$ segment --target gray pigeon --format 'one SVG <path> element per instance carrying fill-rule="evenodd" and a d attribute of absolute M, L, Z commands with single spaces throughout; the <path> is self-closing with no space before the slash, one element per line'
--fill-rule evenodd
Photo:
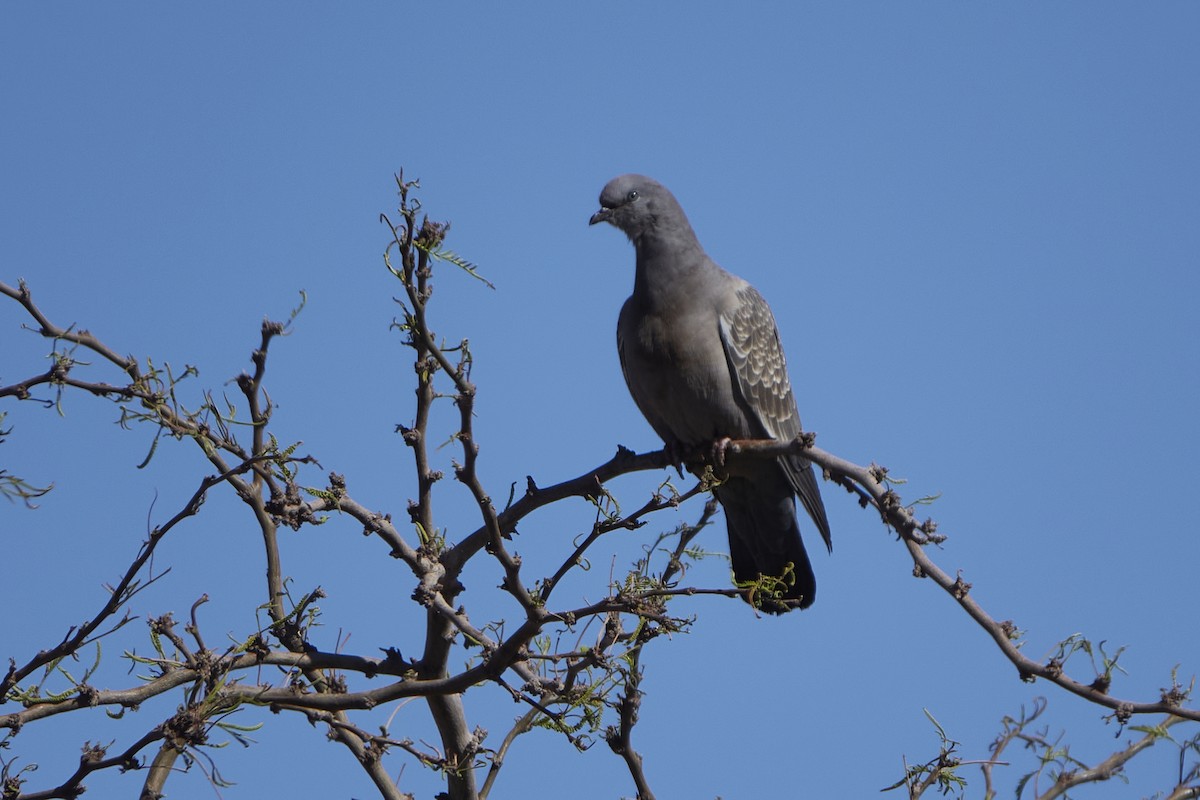
<path fill-rule="evenodd" d="M 655 431 L 675 456 L 713 445 L 725 437 L 791 440 L 802 430 L 774 318 L 765 300 L 750 284 L 724 270 L 705 254 L 681 206 L 666 188 L 651 178 L 630 173 L 611 180 L 600 193 L 600 209 L 589 223 L 608 222 L 625 232 L 637 250 L 634 289 L 620 312 L 617 335 L 622 370 L 633 399 Z M 815 598 L 815 578 L 799 532 L 794 500 L 797 495 L 831 551 L 830 529 L 812 465 L 800 456 L 789 456 L 771 460 L 738 460 L 714 491 L 725 511 L 734 578 L 740 584 L 765 577 L 781 578 L 784 586 L 776 595 L 747 598 L 770 613 L 810 607 Z"/>

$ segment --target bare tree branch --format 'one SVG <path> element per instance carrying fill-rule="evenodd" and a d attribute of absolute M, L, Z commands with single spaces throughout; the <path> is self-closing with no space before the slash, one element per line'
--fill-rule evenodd
<path fill-rule="evenodd" d="M 439 772 L 451 800 L 474 800 L 494 794 L 506 756 L 524 733 L 543 726 L 583 750 L 600 734 L 623 762 L 641 800 L 654 797 L 632 735 L 642 707 L 646 646 L 659 636 L 688 630 L 694 621 L 675 612 L 676 597 L 753 598 L 754 587 L 685 585 L 693 538 L 710 523 L 718 507 L 710 496 L 696 523 L 651 536 L 640 557 L 595 600 L 566 596 L 567 579 L 609 532 L 638 530 L 657 514 L 710 491 L 724 473 L 709 447 L 688 454 L 618 452 L 596 468 L 543 488 L 527 475 L 523 494 L 499 510 L 479 474 L 483 451 L 474 427 L 479 390 L 471 380 L 472 357 L 468 341 L 448 346 L 429 325 L 434 263 L 446 261 L 480 278 L 475 266 L 443 248 L 448 226 L 428 220 L 403 175 L 398 175 L 399 214 L 383 259 L 402 289 L 397 327 L 412 352 L 415 383 L 410 420 L 397 428 L 411 453 L 415 495 L 400 516 L 411 530 L 352 494 L 342 473 L 331 472 L 320 490 L 299 483 L 317 461 L 276 440 L 266 379 L 270 347 L 291 323 L 264 321 L 250 356 L 251 369 L 234 379 L 239 391 L 219 402 L 208 392 L 191 408 L 178 385 L 196 372 L 119 353 L 87 330 L 55 324 L 36 304 L 27 285 L 0 285 L 0 294 L 16 302 L 36 333 L 51 341 L 51 368 L 0 387 L 0 398 L 55 407 L 66 394 L 85 393 L 119 407 L 121 424 L 148 423 L 155 431 L 146 466 L 161 439 L 193 442 L 212 469 L 174 515 L 151 530 L 101 608 L 51 646 L 9 666 L 0 683 L 2 747 L 7 747 L 25 725 L 87 708 L 103 708 L 116 716 L 181 689 L 184 700 L 115 756 L 89 743 L 77 769 L 50 788 L 21 792 L 30 771 L 0 757 L 0 800 L 78 796 L 98 770 L 143 770 L 142 798 L 162 797 L 168 778 L 197 765 L 216 786 L 222 781 L 206 749 L 219 732 L 240 736 L 228 717 L 247 705 L 304 716 L 350 753 L 384 799 L 409 799 L 385 766 L 393 757 Z M 79 679 L 62 665 L 98 639 L 128 629 L 130 599 L 165 573 L 147 574 L 164 536 L 201 511 L 208 494 L 228 488 L 262 540 L 261 626 L 221 652 L 207 646 L 199 611 L 208 594 L 193 603 L 180 632 L 170 612 L 146 620 L 152 655 L 129 647 L 122 658 L 149 675 L 123 688 L 97 688 L 99 660 Z M 1089 643 L 1065 639 L 1048 663 L 1033 662 L 1019 651 L 1015 624 L 993 618 L 970 596 L 971 585 L 934 564 L 926 546 L 944 541 L 932 519 L 919 522 L 881 466 L 855 464 L 815 447 L 812 433 L 791 442 L 734 441 L 723 451 L 729 461 L 801 453 L 896 531 L 920 577 L 932 578 L 993 640 L 1025 681 L 1041 678 L 1111 711 L 1122 725 L 1136 714 L 1167 713 L 1165 721 L 1101 763 L 1061 772 L 1046 799 L 1115 774 L 1182 721 L 1200 721 L 1200 711 L 1185 705 L 1192 690 L 1173 679 L 1157 701 L 1132 702 L 1108 694 L 1118 655 L 1105 655 L 1090 684 L 1065 675 L 1066 659 Z M 322 522 L 327 515 L 344 515 L 381 543 L 412 574 L 425 625 L 403 647 L 385 649 L 383 656 L 323 650 L 314 640 L 323 588 L 290 595 L 284 527 L 297 530 Z M 518 527 L 555 502 L 580 496 L 595 504 L 595 518 L 573 542 L 545 541 L 557 550 L 549 575 L 532 579 L 509 542 Z M 448 435 L 459 449 L 453 476 L 479 515 L 476 530 L 452 542 L 439 525 L 443 487 L 428 443 Z M 439 733 L 440 747 L 360 726 L 357 713 L 411 698 L 422 698 Z M 677 455 L 699 479 L 681 493 L 667 482 L 625 512 L 606 486 L 618 476 L 673 466 Z M 503 691 L 526 707 L 494 750 L 485 747 L 487 732 L 469 724 L 466 697 L 478 691 Z M 961 766 L 943 733 L 943 752 L 932 761 L 909 768 L 902 782 L 912 795 L 953 786 Z M 497 608 L 468 594 L 459 577 L 475 557 L 494 560 L 503 576 Z M 1050 745 L 1025 729 L 1042 711 L 1007 723 L 982 771 L 990 797 L 997 758 L 1009 744 Z M 1180 774 L 1171 798 L 1197 797 L 1196 769 L 1184 769 L 1183 755 L 1198 750 L 1190 741 L 1181 746 Z M 436 403 L 450 400 L 459 412 L 447 431 L 429 431 Z M 0 470 L 0 482 L 19 493 L 37 489 Z M 110 687 L 127 679 L 105 675 Z"/>

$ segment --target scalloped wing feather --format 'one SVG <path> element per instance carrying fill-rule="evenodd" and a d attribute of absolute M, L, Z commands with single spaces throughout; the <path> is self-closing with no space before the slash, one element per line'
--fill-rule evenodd
<path fill-rule="evenodd" d="M 802 429 L 775 320 L 765 299 L 748 283 L 736 292 L 737 304 L 720 316 L 721 336 L 729 366 L 745 408 L 751 413 L 768 437 L 783 441 L 794 439 Z M 831 539 L 828 521 L 811 463 L 799 456 L 780 458 L 790 483 L 830 549 Z"/>

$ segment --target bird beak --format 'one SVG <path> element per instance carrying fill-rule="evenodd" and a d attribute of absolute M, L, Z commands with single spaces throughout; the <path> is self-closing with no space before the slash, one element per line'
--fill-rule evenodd
<path fill-rule="evenodd" d="M 603 207 L 589 218 L 589 225 L 594 225 L 601 222 L 609 221 L 614 209 Z"/>

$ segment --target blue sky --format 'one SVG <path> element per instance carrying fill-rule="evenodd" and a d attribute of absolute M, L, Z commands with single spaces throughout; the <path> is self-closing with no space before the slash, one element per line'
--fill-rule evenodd
<path fill-rule="evenodd" d="M 907 477 L 906 498 L 941 493 L 930 512 L 949 536 L 937 562 L 964 575 L 985 607 L 1027 631 L 1025 650 L 1039 659 L 1072 632 L 1128 647 L 1114 695 L 1153 700 L 1176 664 L 1186 679 L 1200 666 L 1194 627 L 1195 567 L 1200 554 L 1190 480 L 1199 443 L 1200 57 L 1195 3 L 830 3 L 758 6 L 668 2 L 649 4 L 252 4 L 12 4 L 0 6 L 0 281 L 25 278 L 52 319 L 89 328 L 120 351 L 200 368 L 194 398 L 245 370 L 262 316 L 284 318 L 304 289 L 309 303 L 269 364 L 276 433 L 345 475 L 365 504 L 403 513 L 411 464 L 392 427 L 410 418 L 409 356 L 389 328 L 396 288 L 380 262 L 397 169 L 419 178 L 429 214 L 454 221 L 449 246 L 481 266 L 496 292 L 446 268 L 436 279 L 435 330 L 473 343 L 483 475 L 495 497 L 529 474 L 545 485 L 602 463 L 619 443 L 643 451 L 660 446 L 626 394 L 614 349 L 615 316 L 632 283 L 633 251 L 616 230 L 586 226 L 602 184 L 623 171 L 650 173 L 675 191 L 711 256 L 761 289 L 778 318 L 805 424 L 828 451 Z M 903 548 L 842 492 L 825 487 L 836 550 L 814 558 L 821 596 L 809 612 L 758 620 L 741 603 L 693 598 L 694 632 L 648 650 L 645 700 L 635 738 L 658 796 L 746 798 L 800 789 L 814 796 L 871 796 L 937 750 L 927 708 L 972 758 L 982 758 L 1002 716 L 1046 693 L 1053 730 L 1066 727 L 1077 757 L 1096 762 L 1120 744 L 1098 710 L 1043 684 L 1023 685 L 985 636 L 930 583 L 913 580 Z M 3 466 L 56 488 L 36 512 L 0 502 L 0 547 L 11 610 L 0 616 L 0 657 L 23 659 L 88 614 L 142 539 L 207 473 L 197 454 L 174 442 L 139 472 L 151 431 L 118 429 L 113 409 L 79 395 L 59 415 L 11 403 Z M 291 537 L 284 558 L 299 590 L 323 584 L 329 644 L 341 629 L 363 651 L 412 640 L 411 576 L 350 525 L 338 523 Z M 174 571 L 134 602 L 137 614 L 184 613 L 203 591 L 211 630 L 239 637 L 251 628 L 262 581 L 254 533 L 231 498 L 217 498 L 161 555 Z M 307 797 L 372 796 L 361 770 L 300 720 L 250 712 L 269 725 L 256 748 L 219 753 L 232 797 L 292 792 Z M 601 744 L 585 755 L 538 731 L 513 750 L 495 794 L 614 798 L 634 793 L 621 764 Z M 28 727 L 15 742 L 23 758 L 42 762 L 28 790 L 73 769 L 76 742 L 130 736 L 171 712 L 174 698 L 111 731 L 102 716 Z M 589 517 L 582 503 L 524 525 L 516 546 L 532 569 L 560 560 Z M 0 307 L 0 381 L 44 370 L 44 348 L 9 303 Z M 1133 766 L 1132 785 L 1101 786 L 1079 796 L 1139 797 L 1169 786 L 1174 762 L 1165 748 Z M 606 546 L 618 570 L 656 530 L 696 518 L 699 504 Z M 472 718 L 500 740 L 517 708 L 468 695 Z M 451 537 L 475 525 L 449 488 L 442 517 Z M 640 503 L 663 476 L 648 475 L 615 484 L 625 503 Z M 409 763 L 400 786 L 428 798 L 437 782 Z M 199 774 L 168 784 L 172 797 L 212 796 Z M 725 586 L 726 570 L 712 561 L 690 573 L 696 584 Z M 429 737 L 416 704 L 399 711 L 394 726 Z M 127 782 L 104 777 L 92 791 L 128 792 Z M 722 522 L 701 543 L 724 550 Z M 111 644 L 114 686 L 128 680 Z"/>

